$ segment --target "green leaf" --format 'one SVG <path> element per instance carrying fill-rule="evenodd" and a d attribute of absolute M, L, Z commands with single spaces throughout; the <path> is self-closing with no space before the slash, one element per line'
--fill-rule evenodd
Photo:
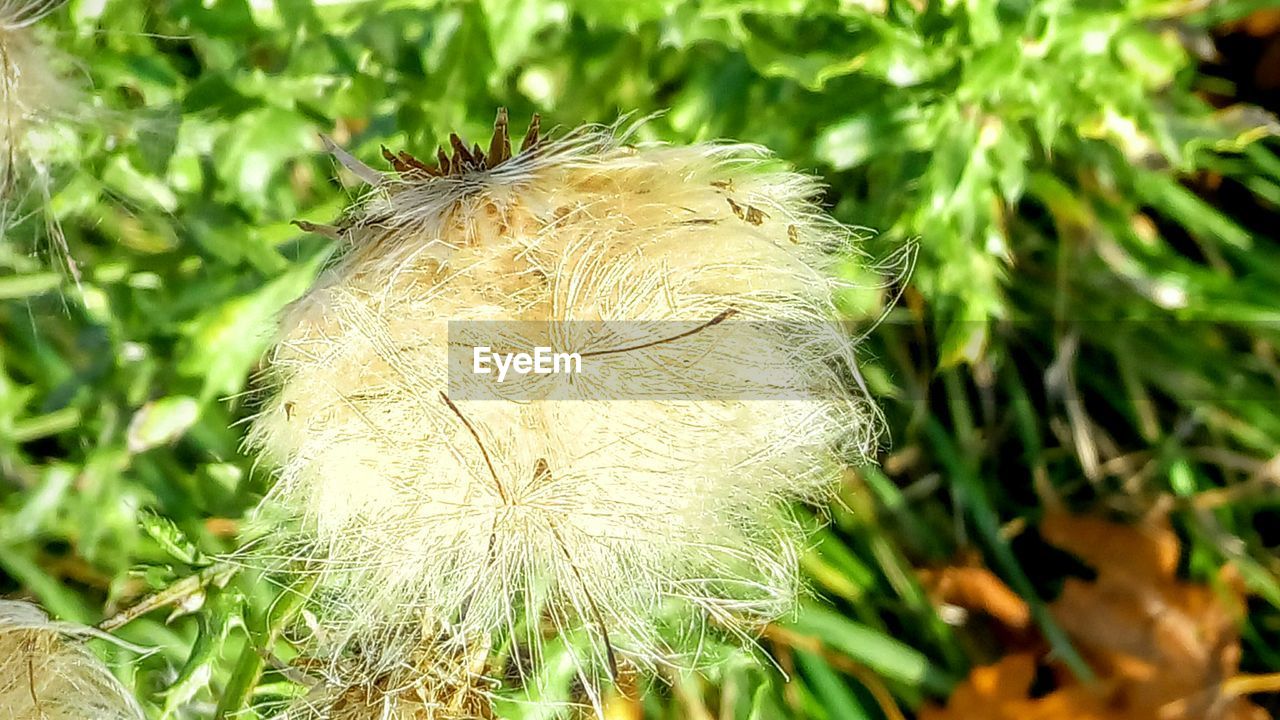
<path fill-rule="evenodd" d="M 560 6 L 540 0 L 480 0 L 484 13 L 492 53 L 497 70 L 504 72 L 514 69 L 534 45 L 536 36 L 547 26 L 561 19 L 565 11 Z"/>
<path fill-rule="evenodd" d="M 139 514 L 138 520 L 143 530 L 163 549 L 172 557 L 187 565 L 198 565 L 203 563 L 203 556 L 195 545 L 189 540 L 184 532 L 171 520 L 152 511 L 144 511 Z"/>
<path fill-rule="evenodd" d="M 937 694 L 944 695 L 949 691 L 955 680 L 931 662 L 924 654 L 892 637 L 817 605 L 806 605 L 789 627 L 799 633 L 818 640 L 824 645 L 861 663 L 890 679 Z"/>
<path fill-rule="evenodd" d="M 871 720 L 875 716 L 868 712 L 838 674 L 818 656 L 801 650 L 795 653 L 797 662 L 803 671 L 808 684 L 829 714 L 831 720 Z"/>
<path fill-rule="evenodd" d="M 228 395 L 238 392 L 244 385 L 248 372 L 257 362 L 270 343 L 275 320 L 286 304 L 299 296 L 311 283 L 327 253 L 318 253 L 306 262 L 296 265 L 280 276 L 255 291 L 217 304 L 188 323 L 184 329 L 185 338 L 178 362 L 178 371 L 203 380 L 200 403 L 207 402 L 219 394 Z"/>
<path fill-rule="evenodd" d="M 746 720 L 773 720 L 790 716 L 789 714 L 780 704 L 771 685 L 765 684 L 755 690 L 750 713 Z"/>
<path fill-rule="evenodd" d="M 64 277 L 60 272 L 44 272 L 0 277 L 0 300 L 9 300 L 34 296 L 56 289 L 62 285 Z"/>
<path fill-rule="evenodd" d="M 671 15 L 680 4 L 679 0 L 572 0 L 571 5 L 575 13 L 584 18 L 588 23 L 597 26 L 634 29 L 643 23 L 662 19 Z"/>
<path fill-rule="evenodd" d="M 185 396 L 170 396 L 149 402 L 137 411 L 130 422 L 127 434 L 127 445 L 131 453 L 141 453 L 158 446 L 170 443 L 182 436 L 198 420 L 200 412 L 199 403 L 193 398 Z"/>
<path fill-rule="evenodd" d="M 318 130 L 309 119 L 296 112 L 277 107 L 264 107 L 243 114 L 228 126 L 216 148 L 216 161 L 219 173 L 236 192 L 240 203 L 253 210 L 270 215 L 275 195 L 273 182 L 285 169 L 287 161 L 319 149 Z"/>
<path fill-rule="evenodd" d="M 196 638 L 187 659 L 177 676 L 164 692 L 164 706 L 161 718 L 181 716 L 184 708 L 197 694 L 208 686 L 213 675 L 219 655 L 224 645 L 237 610 L 240 598 L 236 593 L 222 590 L 213 590 L 204 610 L 197 615 L 198 627 Z"/>

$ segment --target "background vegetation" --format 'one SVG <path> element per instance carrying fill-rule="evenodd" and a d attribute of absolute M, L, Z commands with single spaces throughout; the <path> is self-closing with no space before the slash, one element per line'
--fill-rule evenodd
<path fill-rule="evenodd" d="M 452 131 L 483 138 L 498 105 L 509 107 L 518 131 L 532 112 L 562 127 L 665 109 L 642 133 L 677 142 L 727 137 L 761 143 L 829 182 L 832 211 L 843 221 L 879 230 L 871 254 L 889 259 L 909 239 L 919 251 L 907 283 L 888 283 L 851 260 L 849 277 L 877 291 L 849 293 L 846 311 L 868 329 L 865 371 L 890 425 L 883 465 L 854 470 L 805 562 L 814 593 L 798 616 L 768 630 L 761 643 L 774 665 L 740 653 L 705 676 L 673 676 L 611 701 L 616 718 L 894 718 L 943 701 L 973 667 L 1021 652 L 1056 670 L 1021 699 L 1110 671 L 1051 602 L 1075 576 L 1106 575 L 1087 549 L 1066 554 L 1046 523 L 1064 510 L 1125 522 L 1167 523 L 1176 530 L 1179 588 L 1245 586 L 1248 610 L 1207 653 L 1240 652 L 1239 672 L 1262 677 L 1280 670 L 1280 491 L 1280 244 L 1280 143 L 1276 143 L 1277 29 L 1267 2 L 1190 0 L 702 0 L 536 0 L 315 2 L 72 0 L 41 29 L 76 61 L 93 99 L 74 121 L 76 164 L 55 166 L 52 206 L 82 280 L 73 283 L 34 213 L 0 242 L 0 594 L 32 597 L 59 617 L 95 624 L 155 591 L 170 602 L 122 625 L 119 635 L 160 649 L 146 658 L 102 647 L 154 716 L 202 718 L 251 700 L 274 701 L 299 692 L 281 671 L 269 669 L 253 692 L 227 684 L 248 637 L 261 647 L 276 591 L 256 577 L 226 578 L 208 558 L 233 549 L 236 530 L 270 478 L 238 451 L 251 381 L 276 312 L 310 283 L 328 243 L 289 224 L 295 217 L 326 223 L 353 197 L 316 137 L 325 132 L 374 165 L 381 145 L 428 153 Z M 1068 525 L 1068 535 L 1108 537 L 1094 525 Z M 1121 633 L 1142 619 L 1092 621 Z M 567 677 L 547 681 L 564 698 L 574 693 Z M 1186 694 L 1223 689 L 1181 679 Z"/>

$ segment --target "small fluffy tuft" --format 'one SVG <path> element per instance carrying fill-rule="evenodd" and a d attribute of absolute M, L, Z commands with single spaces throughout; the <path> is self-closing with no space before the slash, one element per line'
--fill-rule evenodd
<path fill-rule="evenodd" d="M 285 316 L 266 373 L 270 399 L 254 422 L 248 442 L 276 469 L 276 481 L 262 509 L 267 532 L 253 552 L 318 576 L 317 614 L 335 653 L 354 644 L 389 668 L 425 634 L 506 646 L 537 661 L 548 634 L 586 636 L 591 651 L 574 659 L 584 680 L 616 673 L 618 665 L 695 664 L 703 633 L 711 626 L 740 635 L 791 610 L 798 591 L 798 559 L 806 531 L 787 509 L 793 501 L 823 501 L 837 484 L 842 461 L 865 456 L 876 441 L 876 414 L 856 383 L 852 339 L 835 323 L 833 264 L 856 251 L 857 235 L 820 210 L 818 180 L 789 170 L 758 146 L 723 143 L 631 146 L 618 127 L 585 127 L 549 143 L 533 129 L 518 153 L 506 148 L 506 115 L 501 112 L 489 151 L 457 141 L 432 164 L 385 151 L 395 172 L 381 174 L 334 147 L 337 158 L 373 187 L 335 228 L 310 225 L 339 239 L 344 252 Z M 584 382 L 577 399 L 485 400 L 448 397 L 450 321 L 643 321 L 711 325 L 733 314 L 735 344 L 727 353 L 709 354 L 722 327 L 609 358 L 630 380 L 625 397 Z M 781 392 L 769 398 L 743 398 L 720 391 L 746 367 Z M 561 341 L 580 349 L 624 348 L 626 338 L 588 338 L 570 327 Z M 644 388 L 687 390 L 683 400 Z"/>
<path fill-rule="evenodd" d="M 0 720 L 141 720 L 143 715 L 135 700 L 91 651 L 80 642 L 94 631 L 73 624 L 53 622 L 36 606 L 20 601 L 0 600 Z"/>
<path fill-rule="evenodd" d="M 40 121 L 56 115 L 70 105 L 75 90 L 54 67 L 57 63 L 55 52 L 38 41 L 32 33 L 32 26 L 62 4 L 65 0 L 0 0 L 0 198 L 12 194 L 17 178 L 29 161 L 28 132 Z"/>

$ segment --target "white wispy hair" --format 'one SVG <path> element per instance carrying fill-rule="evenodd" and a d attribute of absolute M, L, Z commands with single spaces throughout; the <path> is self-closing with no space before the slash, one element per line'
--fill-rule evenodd
<path fill-rule="evenodd" d="M 658 663 L 696 664 L 700 639 L 710 625 L 748 637 L 751 627 L 788 612 L 798 592 L 798 553 L 806 532 L 788 511 L 791 501 L 822 501 L 836 485 L 841 460 L 864 456 L 876 442 L 877 415 L 856 382 L 852 340 L 835 324 L 833 263 L 856 251 L 857 235 L 818 208 L 818 180 L 791 171 L 757 145 L 629 146 L 619 126 L 581 128 L 554 142 L 541 142 L 534 127 L 519 155 L 507 149 L 505 112 L 488 153 L 461 144 L 434 169 L 407 155 L 387 155 L 398 173 L 381 174 L 334 147 L 335 156 L 373 187 L 341 226 L 323 230 L 341 239 L 345 251 L 285 316 L 266 374 L 270 398 L 254 421 L 248 441 L 278 472 L 262 511 L 267 532 L 252 552 L 318 574 L 317 611 L 329 649 L 360 646 L 363 660 L 386 672 L 423 636 L 442 642 L 507 644 L 536 663 L 547 631 L 589 637 L 587 656 L 575 658 L 584 681 L 615 672 L 620 658 L 644 670 Z M 566 399 L 470 400 L 473 378 L 449 377 L 450 321 L 554 322 L 561 345 L 605 357 L 615 377 L 627 377 L 625 396 L 585 381 Z M 600 338 L 569 321 L 679 321 L 696 331 L 635 351 L 625 328 Z M 745 379 L 769 385 L 769 397 L 752 398 L 721 391 Z"/>
<path fill-rule="evenodd" d="M 81 640 L 98 633 L 92 629 L 70 623 L 52 621 L 36 606 L 23 601 L 0 600 L 0 720 L 141 720 L 143 713 L 127 690 L 115 679 L 98 657 L 82 644 Z"/>
<path fill-rule="evenodd" d="M 64 236 L 51 208 L 51 167 L 59 161 L 58 154 L 66 152 L 70 120 L 82 103 L 83 89 L 68 70 L 71 64 L 67 57 L 55 48 L 37 38 L 35 24 L 64 4 L 66 0 L 0 0 L 0 240 L 4 240 L 15 226 L 30 218 L 40 225 L 31 238 L 44 240 L 75 280 L 79 280 L 78 267 L 71 256 Z"/>
<path fill-rule="evenodd" d="M 32 124 L 59 112 L 66 107 L 74 93 L 73 86 L 54 68 L 53 51 L 40 43 L 32 36 L 31 27 L 62 4 L 66 0 L 0 0 L 0 192 L 10 193 L 27 154 L 26 135 Z"/>

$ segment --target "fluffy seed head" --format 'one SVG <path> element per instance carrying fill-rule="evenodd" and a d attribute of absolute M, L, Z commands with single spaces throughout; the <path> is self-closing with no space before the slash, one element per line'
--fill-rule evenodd
<path fill-rule="evenodd" d="M 551 143 L 541 138 L 535 121 L 519 152 L 512 150 L 503 111 L 487 150 L 454 138 L 433 164 L 385 151 L 394 172 L 378 173 L 336 147 L 333 154 L 373 188 L 336 228 L 302 224 L 338 237 L 344 252 L 285 316 L 267 371 L 270 399 L 254 423 L 249 441 L 278 472 L 264 511 L 289 515 L 296 532 L 270 531 L 256 551 L 319 574 L 320 615 L 331 647 L 360 643 L 363 657 L 403 653 L 396 638 L 436 635 L 514 643 L 512 653 L 537 655 L 547 631 L 587 638 L 590 656 L 578 658 L 581 673 L 615 672 L 617 663 L 692 662 L 707 624 L 738 632 L 789 610 L 797 592 L 797 550 L 805 535 L 787 508 L 795 500 L 822 500 L 835 484 L 839 458 L 864 454 L 875 441 L 874 411 L 854 388 L 851 340 L 833 322 L 831 266 L 857 239 L 817 207 L 818 182 L 787 169 L 756 145 L 631 146 L 617 127 L 586 127 Z M 449 374 L 450 322 L 513 321 L 551 326 L 559 346 L 594 354 L 627 389 L 584 380 L 556 398 L 475 400 L 465 380 Z M 639 321 L 693 330 L 647 341 L 627 334 Z M 761 379 L 774 392 L 765 398 L 735 396 L 725 387 Z M 611 321 L 614 329 L 601 335 L 580 322 Z M 530 339 L 511 329 L 504 339 L 518 346 Z"/>
<path fill-rule="evenodd" d="M 32 35 L 32 26 L 62 4 L 65 0 L 0 0 L 0 197 L 9 193 L 28 152 L 27 134 L 35 121 L 57 113 L 68 105 L 72 92 L 71 85 L 53 68 L 52 51 L 39 43 Z"/>
<path fill-rule="evenodd" d="M 325 677 L 305 696 L 292 703 L 282 716 L 286 720 L 494 720 L 484 687 L 488 682 L 478 673 L 485 665 L 484 648 L 473 648 L 469 651 L 423 643 L 389 671 L 378 675 L 370 675 L 358 668 L 335 673 L 332 668 L 326 668 Z"/>
<path fill-rule="evenodd" d="M 92 631 L 75 625 L 51 622 L 43 612 L 31 604 L 17 601 L 0 600 L 0 720 L 141 720 L 143 714 L 133 699 L 95 655 L 79 642 Z"/>

